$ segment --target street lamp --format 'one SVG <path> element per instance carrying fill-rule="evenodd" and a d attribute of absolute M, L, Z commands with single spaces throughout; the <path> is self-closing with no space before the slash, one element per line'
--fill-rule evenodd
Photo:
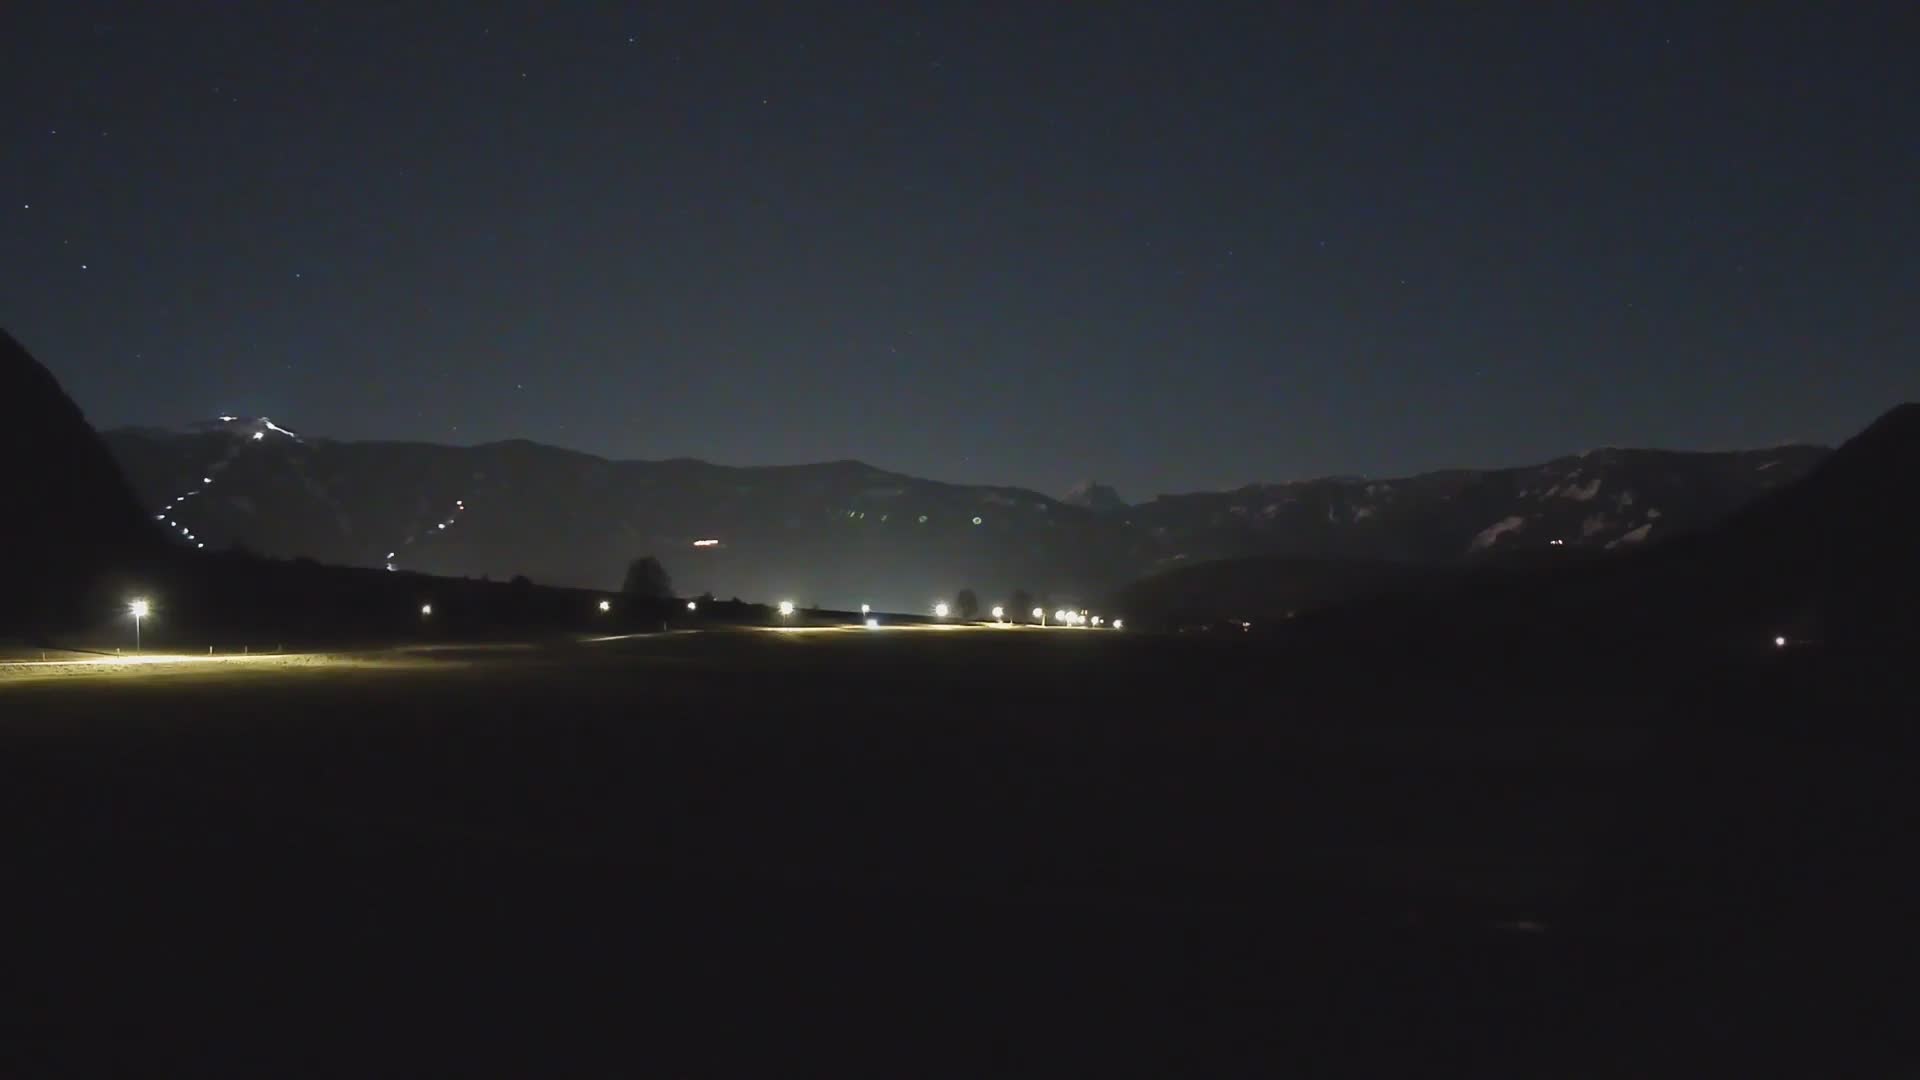
<path fill-rule="evenodd" d="M 991 611 L 992 617 L 997 621 L 1004 621 L 1005 609 L 1001 606 L 994 606 Z"/>
<path fill-rule="evenodd" d="M 1032 611 L 1032 617 L 1044 627 L 1046 624 L 1046 615 L 1043 607 L 1035 607 Z"/>
<path fill-rule="evenodd" d="M 793 602 L 789 600 L 782 600 L 778 606 L 778 611 L 782 618 L 788 618 L 792 616 L 796 607 Z"/>
<path fill-rule="evenodd" d="M 136 634 L 136 652 L 141 651 L 141 622 L 150 612 L 149 602 L 143 598 L 136 598 L 130 602 L 128 609 L 135 622 Z"/>
<path fill-rule="evenodd" d="M 606 599 L 603 599 L 598 602 L 598 610 L 602 613 L 606 613 L 610 611 L 611 607 L 610 601 Z"/>
<path fill-rule="evenodd" d="M 697 611 L 697 601 L 689 600 L 686 604 L 686 609 L 689 611 Z"/>
<path fill-rule="evenodd" d="M 433 609 L 431 603 L 421 605 L 420 612 L 423 618 L 431 616 Z"/>
<path fill-rule="evenodd" d="M 866 603 L 862 603 L 860 606 L 860 612 L 863 617 L 869 615 L 871 610 L 870 605 Z"/>
<path fill-rule="evenodd" d="M 1122 630 L 1124 626 L 1124 623 L 1122 619 L 1115 619 L 1112 623 L 1112 628 L 1115 630 Z"/>
<path fill-rule="evenodd" d="M 949 614 L 949 605 L 944 602 L 939 602 L 934 605 L 933 611 L 935 616 L 942 619 L 947 618 Z"/>

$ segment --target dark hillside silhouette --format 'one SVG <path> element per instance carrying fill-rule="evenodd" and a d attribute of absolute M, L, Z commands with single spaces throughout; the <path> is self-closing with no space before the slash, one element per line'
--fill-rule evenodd
<path fill-rule="evenodd" d="M 1920 477 L 1920 404 L 1907 403 L 1894 408 L 1825 459 L 1803 480 L 1760 499 L 1715 529 L 1675 544 L 1658 561 L 1670 587 L 1763 628 L 1773 624 L 1788 636 L 1835 643 L 1872 644 L 1920 637 L 1920 507 L 1913 497 L 1915 477 Z"/>
<path fill-rule="evenodd" d="M 399 639 L 469 638 L 547 632 L 660 629 L 674 609 L 663 573 L 655 593 L 612 601 L 606 592 L 539 586 L 522 578 L 510 584 L 328 566 L 308 557 L 277 561 L 239 550 L 218 553 L 187 548 L 171 540 L 139 505 L 106 447 L 56 381 L 18 342 L 0 330 L 0 448 L 11 471 L 8 516 L 0 535 L 0 636 L 42 641 L 70 631 L 97 632 L 123 618 L 129 600 L 137 596 L 152 603 L 144 640 L 156 648 L 374 643 Z"/>
<path fill-rule="evenodd" d="M 7 520 L 0 530 L 0 634 L 13 635 L 53 626 L 85 625 L 98 620 L 112 599 L 114 577 L 164 556 L 163 542 L 105 446 L 50 372 L 10 335 L 0 329 L 0 456 L 9 471 Z"/>
<path fill-rule="evenodd" d="M 1622 557 L 1497 564 L 1431 580 L 1300 621 L 1290 631 L 1328 646 L 1340 641 L 1470 650 L 1586 647 L 1618 651 L 1774 648 L 1777 637 L 1790 646 L 1822 644 L 1886 648 L 1920 639 L 1920 566 L 1915 565 L 1914 540 L 1920 517 L 1909 492 L 1920 467 L 1920 406 L 1905 403 L 1888 413 L 1819 463 L 1809 474 L 1735 513 L 1716 527 Z"/>

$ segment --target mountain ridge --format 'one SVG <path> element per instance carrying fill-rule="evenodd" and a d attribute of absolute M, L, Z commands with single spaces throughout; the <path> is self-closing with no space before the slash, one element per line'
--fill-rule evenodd
<path fill-rule="evenodd" d="M 619 460 L 523 439 L 468 445 L 281 437 L 237 417 L 222 429 L 175 435 L 123 428 L 106 433 L 107 443 L 154 512 L 211 547 L 239 544 L 267 554 L 456 575 L 527 576 L 557 584 L 610 588 L 635 554 L 656 554 L 686 591 L 918 609 L 965 586 L 989 596 L 1021 589 L 1065 601 L 1084 601 L 1166 566 L 1252 556 L 1444 563 L 1563 544 L 1578 547 L 1628 547 L 1698 528 L 1811 467 L 1826 451 L 1800 447 L 1731 452 L 1616 450 L 1497 470 L 1452 470 L 1377 480 L 1320 479 L 1178 494 L 1098 512 L 1019 486 L 959 484 L 920 478 L 852 459 L 794 465 L 722 465 L 689 458 Z"/>

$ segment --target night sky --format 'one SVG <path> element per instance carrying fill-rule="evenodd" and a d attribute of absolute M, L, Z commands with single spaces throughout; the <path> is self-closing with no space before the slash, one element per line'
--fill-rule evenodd
<path fill-rule="evenodd" d="M 472 443 L 519 436 L 614 456 L 777 464 L 851 457 L 938 479 L 1062 488 L 1091 476 L 1130 496 L 1335 473 L 1389 475 L 1443 466 L 1520 464 L 1604 444 L 1704 448 L 1840 439 L 1920 389 L 1920 63 L 1894 6 L 1658 5 L 1424 5 L 806 4 L 98 4 L 10 4 L 0 18 L 0 321 L 52 368 L 98 426 L 179 424 L 224 412 L 269 415 L 302 434 Z"/>

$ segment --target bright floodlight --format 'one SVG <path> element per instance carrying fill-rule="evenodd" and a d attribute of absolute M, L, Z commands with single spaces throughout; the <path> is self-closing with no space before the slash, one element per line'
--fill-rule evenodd
<path fill-rule="evenodd" d="M 944 602 L 935 603 L 933 610 L 934 614 L 937 618 L 946 618 L 949 614 L 949 605 Z"/>
<path fill-rule="evenodd" d="M 430 616 L 433 609 L 431 603 L 427 604 L 423 604 L 420 609 L 421 616 Z"/>
<path fill-rule="evenodd" d="M 137 598 L 129 602 L 128 610 L 135 622 L 136 640 L 136 652 L 141 651 L 141 621 L 148 615 L 150 608 L 148 601 L 144 598 Z"/>
<path fill-rule="evenodd" d="M 781 601 L 778 606 L 779 614 L 783 617 L 789 617 L 794 613 L 795 607 L 793 601 Z"/>
<path fill-rule="evenodd" d="M 860 604 L 860 611 L 863 616 L 867 615 L 871 610 L 870 604 L 865 603 Z"/>
<path fill-rule="evenodd" d="M 603 613 L 609 612 L 611 607 L 610 600 L 603 599 L 598 602 L 598 610 Z"/>
<path fill-rule="evenodd" d="M 697 602 L 691 600 L 686 603 L 686 609 L 689 611 L 697 611 Z"/>
<path fill-rule="evenodd" d="M 1774 639 L 1774 643 L 1776 647 L 1785 647 L 1787 643 L 1787 638 L 1784 636 L 1776 636 Z"/>
<path fill-rule="evenodd" d="M 994 606 L 991 611 L 992 617 L 997 620 L 1003 620 L 1005 613 L 1004 606 Z"/>

